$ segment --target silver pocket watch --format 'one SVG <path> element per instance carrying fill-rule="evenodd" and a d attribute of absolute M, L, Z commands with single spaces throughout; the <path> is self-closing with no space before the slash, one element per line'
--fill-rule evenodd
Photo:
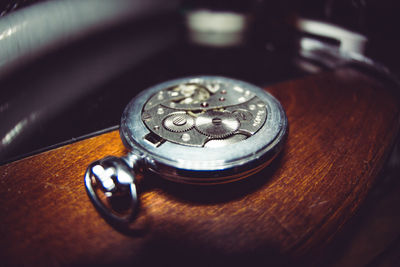
<path fill-rule="evenodd" d="M 260 88 L 246 82 L 219 76 L 197 76 L 168 81 L 154 86 L 143 91 L 128 104 L 122 116 L 120 128 L 120 135 L 124 145 L 131 151 L 123 158 L 109 157 L 96 161 L 89 165 L 85 175 L 85 185 L 90 199 L 105 219 L 112 223 L 125 224 L 133 220 L 138 206 L 138 199 L 136 187 L 136 177 L 146 170 L 156 173 L 161 177 L 179 183 L 206 185 L 228 183 L 253 175 L 269 164 L 281 150 L 288 130 L 288 122 L 283 108 L 275 98 Z M 123 198 L 129 208 L 123 213 L 116 211 L 109 203 L 114 198 Z"/>

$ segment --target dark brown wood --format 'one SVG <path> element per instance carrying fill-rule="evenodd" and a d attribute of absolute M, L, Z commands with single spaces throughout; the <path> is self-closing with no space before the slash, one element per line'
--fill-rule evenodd
<path fill-rule="evenodd" d="M 0 167 L 0 256 L 3 263 L 32 265 L 109 264 L 115 263 L 157 265 L 162 264 L 194 266 L 209 263 L 216 265 L 224 263 L 252 265 L 258 263 L 264 266 L 271 263 L 289 263 L 293 261 L 308 260 L 321 254 L 328 243 L 354 214 L 373 185 L 387 157 L 398 129 L 399 105 L 395 98 L 377 82 L 354 70 L 344 69 L 333 72 L 321 74 L 272 86 L 266 89 L 280 100 L 288 115 L 290 130 L 286 147 L 270 168 L 244 181 L 228 185 L 202 188 L 170 184 L 150 174 L 142 180 L 141 209 L 137 219 L 132 225 L 130 234 L 122 234 L 110 227 L 97 213 L 87 197 L 83 182 L 83 175 L 89 163 L 107 155 L 123 156 L 126 152 L 116 131 L 59 148 Z"/>

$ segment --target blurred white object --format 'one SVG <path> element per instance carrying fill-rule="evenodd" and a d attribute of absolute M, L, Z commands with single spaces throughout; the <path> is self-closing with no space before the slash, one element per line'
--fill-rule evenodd
<path fill-rule="evenodd" d="M 196 10 L 186 13 L 186 21 L 190 40 L 196 44 L 219 47 L 234 46 L 242 44 L 244 41 L 249 19 L 245 14 L 224 11 Z"/>
<path fill-rule="evenodd" d="M 335 25 L 324 22 L 309 19 L 299 18 L 295 23 L 296 28 L 301 31 L 307 33 L 320 36 L 329 38 L 334 39 L 340 42 L 340 50 L 346 52 L 350 52 L 360 54 L 364 54 L 366 44 L 368 40 L 366 37 L 360 34 Z"/>

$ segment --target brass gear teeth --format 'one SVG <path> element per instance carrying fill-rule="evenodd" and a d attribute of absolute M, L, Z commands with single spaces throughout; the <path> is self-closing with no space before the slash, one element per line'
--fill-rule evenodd
<path fill-rule="evenodd" d="M 196 118 L 195 123 L 195 128 L 201 133 L 212 138 L 221 139 L 225 138 L 233 134 L 240 127 L 240 123 L 238 119 L 234 115 L 229 112 L 215 111 L 208 111 Z"/>
<path fill-rule="evenodd" d="M 194 125 L 194 119 L 189 115 L 185 113 L 175 113 L 166 117 L 163 121 L 163 126 L 169 131 L 178 133 L 179 132 L 184 132 L 190 130 Z"/>

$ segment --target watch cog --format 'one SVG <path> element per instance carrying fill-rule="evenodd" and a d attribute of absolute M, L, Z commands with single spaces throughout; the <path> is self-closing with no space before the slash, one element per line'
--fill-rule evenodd
<path fill-rule="evenodd" d="M 208 136 L 213 138 L 220 139 L 224 138 L 234 133 L 240 127 L 240 123 L 238 119 L 232 114 L 228 112 L 216 111 L 208 111 L 202 114 L 196 118 L 195 123 L 195 128 L 201 133 Z"/>
<path fill-rule="evenodd" d="M 168 116 L 163 120 L 163 126 L 168 130 L 174 132 L 184 132 L 190 130 L 194 125 L 194 119 L 189 115 L 185 113 L 176 113 Z"/>

